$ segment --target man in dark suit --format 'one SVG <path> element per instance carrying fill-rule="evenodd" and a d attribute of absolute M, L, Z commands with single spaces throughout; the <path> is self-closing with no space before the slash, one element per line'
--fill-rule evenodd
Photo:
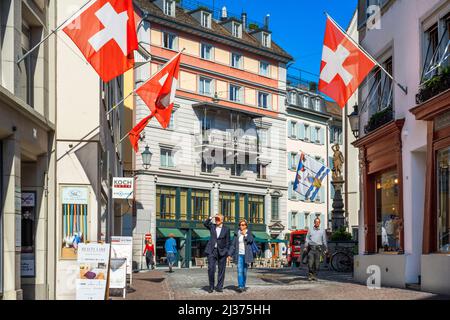
<path fill-rule="evenodd" d="M 214 217 L 211 217 L 204 222 L 205 227 L 210 231 L 210 239 L 207 244 L 205 251 L 207 255 L 208 263 L 209 289 L 208 292 L 212 293 L 214 289 L 215 275 L 216 263 L 218 266 L 218 280 L 216 288 L 216 292 L 222 292 L 224 282 L 226 265 L 230 244 L 230 232 L 228 227 L 223 224 L 223 216 L 219 214 Z"/>

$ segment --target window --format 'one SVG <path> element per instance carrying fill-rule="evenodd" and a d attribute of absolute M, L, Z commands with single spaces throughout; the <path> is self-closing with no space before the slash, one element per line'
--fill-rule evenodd
<path fill-rule="evenodd" d="M 201 46 L 201 57 L 202 59 L 211 60 L 213 59 L 212 55 L 212 51 L 213 49 L 212 45 L 202 43 Z"/>
<path fill-rule="evenodd" d="M 157 218 L 161 219 L 165 219 L 176 220 L 176 187 L 171 187 L 157 186 L 156 191 L 156 214 Z"/>
<path fill-rule="evenodd" d="M 231 176 L 233 176 L 237 177 L 241 176 L 244 170 L 245 164 L 242 163 L 243 161 L 240 156 L 239 157 L 236 151 L 235 153 L 233 162 L 231 165 Z"/>
<path fill-rule="evenodd" d="M 236 210 L 236 195 L 235 193 L 227 192 L 220 192 L 219 195 L 219 213 L 222 214 L 224 218 L 224 222 L 235 222 Z"/>
<path fill-rule="evenodd" d="M 174 50 L 178 49 L 177 48 L 176 39 L 177 41 L 176 35 L 167 32 L 163 32 L 163 47 L 167 49 Z"/>
<path fill-rule="evenodd" d="M 257 171 L 257 175 L 258 179 L 266 180 L 268 179 L 267 174 L 267 170 L 268 164 L 258 163 Z"/>
<path fill-rule="evenodd" d="M 242 97 L 241 90 L 242 88 L 239 86 L 234 85 L 230 84 L 229 89 L 230 89 L 229 96 L 230 94 L 229 99 L 232 100 L 230 101 L 241 102 L 241 95 Z"/>
<path fill-rule="evenodd" d="M 270 39 L 270 34 L 263 32 L 262 35 L 262 44 L 265 48 L 266 47 L 270 48 L 271 44 L 269 43 L 271 42 Z"/>
<path fill-rule="evenodd" d="M 399 184 L 397 171 L 396 170 L 379 174 L 376 178 L 375 183 L 376 196 L 375 199 L 375 207 L 377 226 L 377 244 L 378 252 L 396 252 L 400 250 L 400 245 L 401 219 L 399 211 Z"/>
<path fill-rule="evenodd" d="M 288 134 L 289 138 L 295 139 L 297 136 L 296 129 L 297 131 L 297 122 L 293 121 L 289 121 L 288 124 Z"/>
<path fill-rule="evenodd" d="M 248 195 L 248 211 L 249 223 L 259 224 L 263 224 L 264 222 L 264 196 L 256 195 Z"/>
<path fill-rule="evenodd" d="M 241 24 L 233 21 L 232 24 L 232 34 L 234 37 L 241 38 Z"/>
<path fill-rule="evenodd" d="M 161 167 L 166 168 L 171 168 L 175 167 L 174 160 L 174 150 L 165 148 L 161 148 L 160 153 L 160 161 Z"/>
<path fill-rule="evenodd" d="M 271 200 L 271 219 L 274 220 L 279 220 L 279 197 L 272 197 Z"/>
<path fill-rule="evenodd" d="M 316 127 L 314 128 L 315 136 L 315 140 L 311 142 L 314 142 L 320 144 L 321 142 L 321 129 L 320 127 Z"/>
<path fill-rule="evenodd" d="M 164 0 L 164 14 L 168 15 L 169 16 L 174 16 L 175 14 L 175 1 L 173 0 Z"/>
<path fill-rule="evenodd" d="M 303 95 L 303 107 L 305 108 L 309 108 L 309 99 L 307 95 Z"/>
<path fill-rule="evenodd" d="M 215 150 L 209 151 L 205 150 L 209 148 L 205 147 L 203 147 L 202 158 L 201 171 L 204 173 L 212 173 L 214 168 L 215 158 Z M 211 155 L 210 153 L 211 151 Z"/>
<path fill-rule="evenodd" d="M 288 94 L 289 99 L 289 103 L 295 105 L 297 105 L 297 96 L 296 92 L 292 91 Z"/>
<path fill-rule="evenodd" d="M 315 111 L 321 112 L 321 100 L 319 99 L 315 99 L 314 103 Z"/>
<path fill-rule="evenodd" d="M 308 124 L 304 124 L 304 126 L 305 136 L 304 141 L 310 141 L 310 137 L 311 133 L 309 132 L 311 132 L 310 127 Z"/>
<path fill-rule="evenodd" d="M 270 105 L 269 101 L 270 95 L 267 93 L 262 92 L 258 92 L 258 107 L 265 109 L 270 109 Z"/>
<path fill-rule="evenodd" d="M 299 158 L 298 159 L 299 155 L 296 153 L 292 152 L 288 154 L 289 158 L 289 169 L 295 171 L 297 168 L 297 166 Z"/>
<path fill-rule="evenodd" d="M 187 219 L 187 208 L 188 194 L 188 190 L 186 189 L 181 189 L 180 187 L 180 217 L 179 215 L 180 220 L 182 220 L 186 221 Z"/>
<path fill-rule="evenodd" d="M 201 14 L 201 25 L 205 28 L 211 28 L 211 14 L 208 12 L 202 11 Z"/>
<path fill-rule="evenodd" d="M 232 53 L 231 60 L 231 66 L 235 68 L 242 69 L 242 57 L 241 55 L 236 53 Z"/>
<path fill-rule="evenodd" d="M 268 134 L 268 130 L 266 129 L 259 128 L 257 131 L 258 135 L 258 139 L 260 148 L 269 146 Z"/>
<path fill-rule="evenodd" d="M 260 75 L 268 77 L 270 76 L 270 67 L 268 63 L 266 62 L 260 61 L 260 66 L 259 71 Z"/>
<path fill-rule="evenodd" d="M 200 77 L 199 80 L 199 93 L 203 95 L 206 95 L 211 96 L 212 94 L 212 79 L 204 77 Z"/>
<path fill-rule="evenodd" d="M 288 194 L 288 199 L 291 200 L 299 200 L 298 196 L 300 196 L 294 189 L 294 181 L 292 181 L 289 183 Z"/>
<path fill-rule="evenodd" d="M 28 105 L 33 106 L 34 104 L 34 74 L 33 69 L 34 61 L 36 56 L 33 54 L 31 54 L 23 61 L 24 67 L 22 70 L 21 85 L 21 91 L 20 96 Z M 31 48 L 32 42 L 31 35 L 31 29 L 25 22 L 22 26 L 22 54 L 27 53 Z"/>
<path fill-rule="evenodd" d="M 437 165 L 437 209 L 437 238 L 438 251 L 444 253 L 450 253 L 450 178 L 449 174 L 450 160 L 450 148 L 437 151 L 436 167 Z"/>
<path fill-rule="evenodd" d="M 210 192 L 205 190 L 191 190 L 191 201 L 192 215 L 192 219 L 196 221 L 203 221 L 207 219 L 210 215 Z"/>

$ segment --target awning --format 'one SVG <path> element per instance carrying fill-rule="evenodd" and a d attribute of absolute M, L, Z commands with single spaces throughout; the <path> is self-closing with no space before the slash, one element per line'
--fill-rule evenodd
<path fill-rule="evenodd" d="M 255 239 L 255 241 L 260 242 L 268 242 L 272 239 L 270 235 L 265 232 L 260 232 L 256 231 L 252 233 Z"/>
<path fill-rule="evenodd" d="M 288 243 L 288 242 L 287 240 L 277 239 L 271 239 L 267 242 L 274 243 Z"/>
<path fill-rule="evenodd" d="M 169 237 L 169 234 L 173 234 L 175 238 L 184 238 L 184 235 L 181 230 L 174 228 L 158 228 L 158 231 L 165 237 Z"/>
<path fill-rule="evenodd" d="M 205 229 L 193 229 L 193 231 L 197 236 L 196 240 L 209 240 L 210 236 L 210 231 Z"/>

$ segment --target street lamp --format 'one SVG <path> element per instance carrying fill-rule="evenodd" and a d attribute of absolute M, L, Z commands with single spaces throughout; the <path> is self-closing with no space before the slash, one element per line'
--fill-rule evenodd
<path fill-rule="evenodd" d="M 359 122 L 358 105 L 356 104 L 355 103 L 354 110 L 348 117 L 350 125 L 350 127 L 355 138 L 358 139 L 359 135 Z"/>
<path fill-rule="evenodd" d="M 152 153 L 150 150 L 148 144 L 145 148 L 145 149 L 141 154 L 142 158 L 142 162 L 143 166 L 146 170 L 150 167 L 151 163 Z"/>

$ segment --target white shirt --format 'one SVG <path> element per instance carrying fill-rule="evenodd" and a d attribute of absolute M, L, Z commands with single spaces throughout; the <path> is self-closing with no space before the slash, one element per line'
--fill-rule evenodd
<path fill-rule="evenodd" d="M 216 225 L 216 231 L 217 239 L 218 239 L 222 230 L 222 225 L 221 227 L 217 227 Z M 217 242 L 216 240 L 215 247 L 216 249 L 217 247 Z"/>
<path fill-rule="evenodd" d="M 240 234 L 239 235 L 239 255 L 245 255 L 245 248 L 244 235 Z"/>

